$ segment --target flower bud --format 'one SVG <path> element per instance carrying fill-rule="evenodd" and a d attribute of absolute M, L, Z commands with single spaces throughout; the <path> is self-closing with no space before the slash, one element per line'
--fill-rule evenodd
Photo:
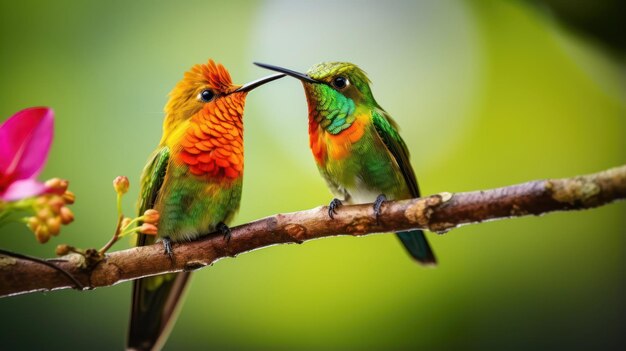
<path fill-rule="evenodd" d="M 57 178 L 53 178 L 48 180 L 45 182 L 46 187 L 49 189 L 48 192 L 53 193 L 60 195 L 61 195 L 67 190 L 69 183 L 68 181 L 63 179 Z"/>
<path fill-rule="evenodd" d="M 59 196 L 55 195 L 51 195 L 49 199 L 48 204 L 51 210 L 54 214 L 58 214 L 60 213 L 60 209 L 65 205 L 65 202 L 63 198 Z"/>
<path fill-rule="evenodd" d="M 53 215 L 49 207 L 45 207 L 37 211 L 37 217 L 43 222 L 44 222 Z"/>
<path fill-rule="evenodd" d="M 47 197 L 44 193 L 43 195 L 37 196 L 35 199 L 35 204 L 37 208 L 41 208 L 42 207 L 47 206 L 48 200 L 48 195 Z"/>
<path fill-rule="evenodd" d="M 66 204 L 73 204 L 75 201 L 75 197 L 76 197 L 74 193 L 68 190 L 69 191 L 64 192 L 62 196 L 65 203 Z"/>
<path fill-rule="evenodd" d="M 114 179 L 113 184 L 115 190 L 119 195 L 123 195 L 124 194 L 128 191 L 129 185 L 129 181 L 127 177 L 125 176 L 119 176 Z"/>
<path fill-rule="evenodd" d="M 128 217 L 124 217 L 122 221 L 120 227 L 123 230 L 127 228 L 130 224 L 132 220 L 132 219 Z"/>
<path fill-rule="evenodd" d="M 37 228 L 40 224 L 40 222 L 38 218 L 33 216 L 34 217 L 29 217 L 27 220 L 27 225 L 29 229 L 33 232 L 35 232 Z"/>
<path fill-rule="evenodd" d="M 64 244 L 60 244 L 59 246 L 58 244 L 55 251 L 56 255 L 60 256 L 67 255 L 70 251 L 71 253 L 71 247 L 68 245 Z"/>
<path fill-rule="evenodd" d="M 53 217 L 49 218 L 46 222 L 46 227 L 47 225 L 50 234 L 56 236 L 59 234 L 61 225 L 61 218 L 57 216 L 58 217 Z"/>
<path fill-rule="evenodd" d="M 158 230 L 158 229 L 155 225 L 148 223 L 143 223 L 139 228 L 139 232 L 143 234 L 150 235 L 156 235 Z"/>
<path fill-rule="evenodd" d="M 50 238 L 50 234 L 48 229 L 43 223 L 36 228 L 35 233 L 36 238 L 41 244 L 46 243 L 49 239 Z"/>
<path fill-rule="evenodd" d="M 61 208 L 59 216 L 61 219 L 62 224 L 66 225 L 70 223 L 74 220 L 74 215 L 71 210 L 67 207 L 66 208 L 65 206 Z"/>
<path fill-rule="evenodd" d="M 145 223 L 155 224 L 154 225 L 158 224 L 159 219 L 160 215 L 158 211 L 153 209 L 149 209 L 144 212 L 143 219 Z"/>

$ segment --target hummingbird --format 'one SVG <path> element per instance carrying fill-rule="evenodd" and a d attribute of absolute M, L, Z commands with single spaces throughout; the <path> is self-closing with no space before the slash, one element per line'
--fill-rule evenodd
<path fill-rule="evenodd" d="M 352 204 L 373 203 L 374 211 L 377 221 L 383 201 L 415 198 L 420 196 L 418 185 L 410 162 L 408 149 L 398 131 L 398 125 L 386 111 L 375 100 L 370 87 L 371 82 L 363 70 L 354 64 L 346 62 L 324 62 L 311 67 L 305 74 L 281 67 L 260 63 L 254 63 L 261 67 L 282 73 L 298 79 L 302 82 L 308 104 L 308 122 L 309 144 L 319 171 L 335 198 L 329 203 L 328 214 L 332 219 L 343 202 Z M 436 265 L 436 259 L 421 229 L 395 233 L 412 258 L 424 265 Z"/>
<path fill-rule="evenodd" d="M 210 60 L 205 64 L 194 65 L 170 93 L 164 110 L 165 114 L 162 137 L 158 146 L 151 155 L 141 177 L 141 187 L 138 206 L 140 216 L 146 209 L 156 209 L 160 215 L 156 237 L 139 234 L 135 245 L 142 246 L 162 240 L 166 254 L 173 255 L 171 242 L 190 241 L 212 232 L 220 232 L 229 240 L 230 230 L 227 225 L 240 207 L 244 156 L 243 151 L 243 114 L 246 95 L 253 89 L 283 76 L 278 74 L 259 79 L 242 86 L 233 84 L 229 73 L 222 65 Z M 174 316 L 190 276 L 189 271 L 150 277 L 133 281 L 132 305 L 127 345 L 128 350 L 157 350 L 162 347 L 175 320 Z"/>

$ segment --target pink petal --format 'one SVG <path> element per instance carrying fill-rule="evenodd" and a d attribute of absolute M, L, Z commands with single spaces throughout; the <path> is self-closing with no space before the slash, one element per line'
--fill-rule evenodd
<path fill-rule="evenodd" d="M 3 123 L 0 127 L 0 175 L 9 176 L 14 180 L 25 179 L 37 176 L 43 167 L 47 158 L 53 135 L 53 124 L 54 114 L 52 109 L 43 107 L 35 107 L 22 110 L 18 112 Z"/>
<path fill-rule="evenodd" d="M 21 199 L 38 195 L 46 191 L 47 187 L 42 183 L 39 182 L 34 179 L 25 179 L 16 181 L 10 184 L 6 190 L 0 196 L 1 199 L 7 201 L 13 201 Z"/>

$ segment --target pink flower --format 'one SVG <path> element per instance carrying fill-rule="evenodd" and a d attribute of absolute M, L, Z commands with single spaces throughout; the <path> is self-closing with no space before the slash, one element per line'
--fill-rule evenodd
<path fill-rule="evenodd" d="M 46 186 L 35 179 L 42 169 L 47 158 L 53 135 L 53 123 L 54 115 L 52 109 L 43 107 L 33 107 L 18 112 L 0 125 L 0 200 L 13 201 L 38 195 L 46 191 Z"/>

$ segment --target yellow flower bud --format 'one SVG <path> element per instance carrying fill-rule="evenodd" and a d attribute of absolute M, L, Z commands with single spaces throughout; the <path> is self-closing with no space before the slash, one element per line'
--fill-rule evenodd
<path fill-rule="evenodd" d="M 50 236 L 50 234 L 48 228 L 43 224 L 41 224 L 36 228 L 35 233 L 36 238 L 41 244 L 45 243 L 49 240 Z"/>
<path fill-rule="evenodd" d="M 66 208 L 65 206 L 61 208 L 59 216 L 61 219 L 62 224 L 66 225 L 70 223 L 74 220 L 74 215 L 72 211 L 67 207 Z"/>
<path fill-rule="evenodd" d="M 35 205 L 39 208 L 46 206 L 48 202 L 48 196 L 44 195 L 39 195 L 41 196 L 36 197 L 35 201 Z"/>
<path fill-rule="evenodd" d="M 45 207 L 37 211 L 37 217 L 43 222 L 45 222 L 48 218 L 52 217 L 52 212 L 49 207 Z"/>
<path fill-rule="evenodd" d="M 46 181 L 45 184 L 48 188 L 52 192 L 56 194 L 61 195 L 67 190 L 69 183 L 68 181 L 63 179 L 57 178 L 53 178 Z"/>
<path fill-rule="evenodd" d="M 64 244 L 59 244 L 61 245 L 57 245 L 55 252 L 56 252 L 56 255 L 60 256 L 67 255 L 70 251 L 71 253 L 71 246 Z"/>
<path fill-rule="evenodd" d="M 156 235 L 158 230 L 158 229 L 155 225 L 148 223 L 143 223 L 139 228 L 139 232 L 143 234 L 150 235 Z"/>
<path fill-rule="evenodd" d="M 132 219 L 128 217 L 124 217 L 121 223 L 121 229 L 123 230 L 127 228 L 130 224 L 132 220 Z"/>
<path fill-rule="evenodd" d="M 149 209 L 144 212 L 143 218 L 143 222 L 152 224 L 157 225 L 160 217 L 160 215 L 158 211 L 153 209 Z"/>
<path fill-rule="evenodd" d="M 126 193 L 128 191 L 129 185 L 129 181 L 127 177 L 125 176 L 119 176 L 114 179 L 113 184 L 114 188 L 117 193 L 121 195 Z"/>
<path fill-rule="evenodd" d="M 57 216 L 58 217 L 53 217 L 49 218 L 46 222 L 46 227 L 47 225 L 50 234 L 56 236 L 59 234 L 61 225 L 61 217 Z"/>
<path fill-rule="evenodd" d="M 40 223 L 39 219 L 36 217 L 29 217 L 27 220 L 27 225 L 29 229 L 33 232 L 35 232 Z"/>
<path fill-rule="evenodd" d="M 51 195 L 49 199 L 48 204 L 51 210 L 54 214 L 58 214 L 60 213 L 60 209 L 65 205 L 65 202 L 63 198 L 57 195 Z"/>
<path fill-rule="evenodd" d="M 64 201 L 65 201 L 65 204 L 73 204 L 75 201 L 75 194 L 71 191 L 67 190 L 69 191 L 65 191 L 62 196 Z"/>

